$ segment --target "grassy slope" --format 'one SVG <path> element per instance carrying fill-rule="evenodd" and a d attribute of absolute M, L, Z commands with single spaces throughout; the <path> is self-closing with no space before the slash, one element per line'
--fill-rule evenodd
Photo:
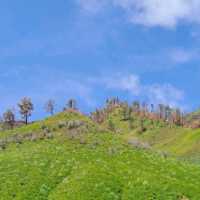
<path fill-rule="evenodd" d="M 33 132 L 34 133 L 38 133 L 42 131 L 41 128 L 43 125 L 49 127 L 47 128 L 54 129 L 52 128 L 58 129 L 58 125 L 59 123 L 63 123 L 70 120 L 74 120 L 78 119 L 82 121 L 86 122 L 91 126 L 98 126 L 93 124 L 93 122 L 83 115 L 76 113 L 69 113 L 63 112 L 51 117 L 50 117 L 42 121 L 39 121 L 34 123 L 27 126 L 23 126 L 12 130 L 4 131 L 0 132 L 0 139 L 1 139 L 18 134 L 25 134 Z"/>
<path fill-rule="evenodd" d="M 21 144 L 11 144 L 4 150 L 0 150 L 0 200 L 9 200 L 13 199 L 22 200 L 48 200 L 63 200 L 67 199 L 72 200 L 123 200 L 166 199 L 183 199 L 183 195 L 189 199 L 200 200 L 199 190 L 200 186 L 200 172 L 198 166 L 177 161 L 171 158 L 164 158 L 156 154 L 135 149 L 128 146 L 121 139 L 121 135 L 104 133 L 98 126 L 85 117 L 77 114 L 72 114 L 62 113 L 47 120 L 11 131 L 7 134 L 12 135 L 18 133 L 25 134 L 33 131 L 38 132 L 43 131 L 39 128 L 45 123 L 51 130 L 55 130 L 53 139 L 45 140 L 40 140 L 33 142 L 25 142 Z M 74 138 L 68 137 L 68 132 L 67 128 L 57 129 L 58 123 L 74 119 L 85 121 L 88 125 L 88 132 Z M 0 137 L 5 138 L 6 133 L 1 133 Z M 81 142 L 82 137 L 84 137 L 85 143 Z"/>
<path fill-rule="evenodd" d="M 126 141 L 136 138 L 138 138 L 142 141 L 148 142 L 152 146 L 156 149 L 168 152 L 174 155 L 194 160 L 200 160 L 200 129 L 194 129 L 178 127 L 174 126 L 175 127 L 169 127 L 163 123 L 159 122 L 152 124 L 150 120 L 146 119 L 144 123 L 147 131 L 141 134 L 138 133 L 139 122 L 138 117 L 133 116 L 134 118 L 134 124 L 135 128 L 130 129 L 128 121 L 123 121 L 120 113 L 120 109 L 116 109 L 114 112 L 109 115 L 109 119 L 113 121 L 117 130 L 121 133 L 121 137 Z M 107 126 L 107 122 L 103 125 Z"/>

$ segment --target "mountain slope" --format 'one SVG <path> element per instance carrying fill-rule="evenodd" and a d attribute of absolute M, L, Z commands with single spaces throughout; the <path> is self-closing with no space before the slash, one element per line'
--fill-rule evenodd
<path fill-rule="evenodd" d="M 121 113 L 121 109 L 117 108 L 110 112 L 104 124 L 105 127 L 109 127 L 109 121 L 111 120 L 116 131 L 120 135 L 122 139 L 129 143 L 130 141 L 139 139 L 142 142 L 148 143 L 153 149 L 163 151 L 175 156 L 179 156 L 179 157 L 197 161 L 200 162 L 200 129 L 196 129 L 181 127 L 173 125 L 170 125 L 161 121 L 153 121 L 147 118 L 143 118 L 143 125 L 144 131 L 140 132 L 141 126 L 140 121 L 142 120 L 139 116 L 132 114 L 132 121 L 128 120 L 123 120 L 123 117 Z"/>
<path fill-rule="evenodd" d="M 7 200 L 15 199 L 20 200 L 63 200 L 67 199 L 72 200 L 111 200 L 115 199 L 126 200 L 161 199 L 172 199 L 177 200 L 190 199 L 199 200 L 200 176 L 199 166 L 194 165 L 178 161 L 172 158 L 166 158 L 150 151 L 146 151 L 132 147 L 122 140 L 122 134 L 117 134 L 107 130 L 105 124 L 103 128 L 93 122 L 89 118 L 77 113 L 62 113 L 58 115 L 37 123 L 8 132 L 8 137 L 18 134 L 26 135 L 31 133 L 38 135 L 47 131 L 53 137 L 39 137 L 34 140 L 23 137 L 21 142 L 11 141 L 6 147 L 0 151 L 0 200 Z M 6 133 L 1 133 L 1 140 L 6 138 Z"/>

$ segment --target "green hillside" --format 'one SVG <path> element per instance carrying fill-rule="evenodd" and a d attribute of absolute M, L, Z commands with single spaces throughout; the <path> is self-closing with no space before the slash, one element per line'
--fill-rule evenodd
<path fill-rule="evenodd" d="M 196 200 L 200 200 L 200 173 L 199 166 L 191 163 L 176 160 L 175 158 L 164 156 L 149 149 L 137 148 L 126 140 L 138 136 L 137 125 L 133 130 L 129 126 L 128 121 L 121 121 L 118 112 L 110 114 L 110 119 L 114 121 L 115 126 L 113 131 L 109 130 L 109 121 L 99 126 L 87 117 L 75 112 L 64 112 L 40 122 L 12 130 L 0 133 L 0 200 L 69 200 L 142 200 L 146 199 L 167 200 L 185 200 L 189 199 Z M 146 136 L 149 134 L 160 134 L 155 132 L 167 128 L 164 124 L 159 123 L 145 132 L 145 135 L 140 135 L 141 140 L 153 141 L 152 137 Z M 161 140 L 157 148 L 164 148 Z M 150 127 L 148 119 L 145 126 Z M 140 122 L 136 120 L 136 124 Z M 160 141 L 158 137 L 156 141 Z"/>
<path fill-rule="evenodd" d="M 200 129 L 196 129 L 181 127 L 173 125 L 170 125 L 161 121 L 153 121 L 147 118 L 143 118 L 143 125 L 145 130 L 141 132 L 140 129 L 140 118 L 136 115 L 132 114 L 132 120 L 123 120 L 122 111 L 119 107 L 110 112 L 107 119 L 103 125 L 109 128 L 109 123 L 111 120 L 114 125 L 115 130 L 120 136 L 124 141 L 128 143 L 135 140 L 138 140 L 149 145 L 149 146 L 157 151 L 161 151 L 174 156 L 178 156 L 179 158 L 183 158 L 189 160 L 200 162 Z"/>

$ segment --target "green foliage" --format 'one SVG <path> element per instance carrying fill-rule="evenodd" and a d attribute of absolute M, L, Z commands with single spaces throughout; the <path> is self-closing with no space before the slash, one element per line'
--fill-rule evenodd
<path fill-rule="evenodd" d="M 111 119 L 109 119 L 108 122 L 108 126 L 109 130 L 113 131 L 114 133 L 115 129 L 115 125 Z"/>
<path fill-rule="evenodd" d="M 183 195 L 191 199 L 198 200 L 200 197 L 199 191 L 200 183 L 200 175 L 199 168 L 195 166 L 179 162 L 172 159 L 164 159 L 157 155 L 123 146 L 116 136 L 104 134 L 99 137 L 93 134 L 88 137 L 88 144 L 82 145 L 77 142 L 73 143 L 65 138 L 57 138 L 50 140 L 37 141 L 36 143 L 28 142 L 21 145 L 12 145 L 5 151 L 0 153 L 0 177 L 1 199 L 11 200 L 15 195 L 15 199 L 38 200 L 63 200 L 67 199 L 74 200 L 88 200 L 92 199 L 107 200 L 119 199 L 126 200 L 132 199 L 136 200 L 151 199 L 153 198 L 163 200 L 179 199 L 177 197 Z M 92 149 L 89 147 L 98 137 L 101 141 L 101 144 Z M 109 153 L 110 147 L 118 149 L 113 155 Z"/>
<path fill-rule="evenodd" d="M 134 120 L 133 116 L 131 116 L 129 122 L 129 129 L 131 130 L 135 128 L 134 124 Z"/>
<path fill-rule="evenodd" d="M 149 129 L 152 124 L 150 120 L 144 119 L 143 123 L 147 130 L 144 134 L 138 136 L 134 131 L 129 129 L 129 121 L 121 121 L 120 109 L 116 109 L 109 117 L 116 129 L 122 129 L 122 135 L 107 133 L 105 129 L 96 124 L 88 118 L 80 114 L 71 112 L 64 112 L 40 122 L 12 130 L 0 133 L 0 140 L 12 138 L 17 135 L 21 138 L 28 138 L 34 135 L 38 137 L 35 141 L 25 140 L 20 144 L 13 141 L 7 145 L 5 149 L 0 150 L 0 200 L 91 200 L 148 200 L 152 199 L 161 200 L 180 200 L 184 199 L 199 200 L 200 196 L 199 190 L 200 186 L 200 173 L 198 165 L 191 164 L 169 157 L 161 156 L 149 149 L 148 144 L 139 140 L 156 141 L 160 144 L 164 141 L 168 141 L 168 135 L 164 136 L 167 131 L 171 130 L 175 131 L 171 135 L 175 133 L 173 140 L 183 133 L 182 128 L 173 128 L 165 127 L 161 128 L 162 123 L 154 124 L 154 129 Z M 186 132 L 180 143 L 185 145 L 189 140 L 191 144 L 200 138 L 198 130 L 190 135 Z M 72 131 L 84 128 L 82 133 L 71 139 L 68 136 Z M 132 135 L 139 138 L 136 140 L 130 140 L 129 145 L 123 141 L 123 137 Z M 134 117 L 134 127 L 140 127 L 140 118 Z M 61 121 L 67 125 L 58 129 L 58 124 Z M 173 146 L 179 150 L 178 141 L 174 142 Z M 106 121 L 102 126 L 108 127 L 110 121 Z M 67 126 L 68 122 L 74 124 L 72 129 Z M 52 132 L 46 132 L 47 129 Z"/>

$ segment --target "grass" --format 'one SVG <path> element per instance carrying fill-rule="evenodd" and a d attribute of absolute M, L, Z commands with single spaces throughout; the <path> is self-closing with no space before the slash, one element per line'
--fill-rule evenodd
<path fill-rule="evenodd" d="M 35 199 L 40 200 L 46 199 L 55 200 L 62 200 L 66 199 L 75 200 L 88 200 L 93 199 L 106 200 L 121 199 L 125 200 L 132 199 L 180 199 L 184 196 L 190 199 L 199 199 L 200 175 L 199 167 L 171 159 L 166 159 L 152 153 L 133 149 L 121 143 L 115 135 L 110 135 L 101 133 L 100 137 L 94 134 L 88 136 L 88 143 L 84 145 L 75 140 L 72 141 L 66 138 L 58 137 L 54 139 L 35 142 L 27 142 L 21 145 L 12 144 L 5 151 L 0 153 L 0 188 L 1 194 L 0 199 L 5 200 L 16 199 L 20 200 L 22 199 L 31 200 Z M 100 144 L 95 146 L 97 139 Z"/>
<path fill-rule="evenodd" d="M 167 141 L 171 145 L 170 149 L 175 152 L 182 153 L 182 146 L 177 142 L 183 133 L 181 144 L 187 144 L 188 152 L 191 145 L 200 138 L 198 130 L 189 135 L 190 130 L 173 128 L 175 134 L 173 139 L 169 141 L 169 136 L 164 136 L 164 132 L 160 134 L 160 130 L 170 130 L 166 127 L 158 126 L 154 129 L 150 129 L 142 135 L 138 135 L 135 130 L 129 130 L 128 122 L 121 121 L 117 112 L 109 117 L 116 123 L 116 127 L 121 129 L 121 133 L 118 134 L 107 131 L 107 126 L 106 121 L 101 127 L 93 122 L 88 118 L 82 115 L 75 113 L 62 113 L 48 119 L 10 131 L 0 133 L 0 140 L 18 134 L 26 134 L 32 132 L 40 133 L 44 130 L 40 128 L 44 125 L 49 128 L 54 135 L 53 139 L 42 139 L 35 141 L 24 141 L 20 144 L 13 143 L 8 145 L 5 150 L 0 150 L 0 200 L 88 200 L 176 200 L 200 200 L 200 195 L 199 191 L 200 185 L 200 174 L 199 165 L 181 161 L 171 157 L 166 158 L 156 153 L 133 148 L 127 144 L 126 140 L 132 137 L 136 137 L 151 142 L 159 141 L 159 145 L 154 148 L 163 149 Z M 67 127 L 59 128 L 59 124 L 65 122 L 74 120 L 84 121 L 87 131 L 79 133 L 73 130 L 73 137 L 70 136 L 71 132 Z M 174 133 L 169 132 L 170 138 Z M 145 121 L 147 127 L 149 122 Z"/>
<path fill-rule="evenodd" d="M 135 128 L 130 128 L 129 121 L 123 121 L 120 113 L 120 109 L 116 109 L 107 117 L 112 120 L 116 128 L 120 134 L 121 139 L 127 142 L 133 139 L 138 139 L 144 142 L 148 142 L 155 150 L 167 152 L 172 155 L 182 158 L 198 162 L 200 163 L 200 129 L 182 128 L 184 127 L 172 126 L 172 127 L 163 122 L 153 122 L 145 117 L 144 122 L 144 126 L 147 130 L 142 133 L 138 132 L 140 125 L 140 121 L 139 117 L 133 115 L 133 127 Z M 107 126 L 107 120 L 104 124 L 104 126 Z"/>

